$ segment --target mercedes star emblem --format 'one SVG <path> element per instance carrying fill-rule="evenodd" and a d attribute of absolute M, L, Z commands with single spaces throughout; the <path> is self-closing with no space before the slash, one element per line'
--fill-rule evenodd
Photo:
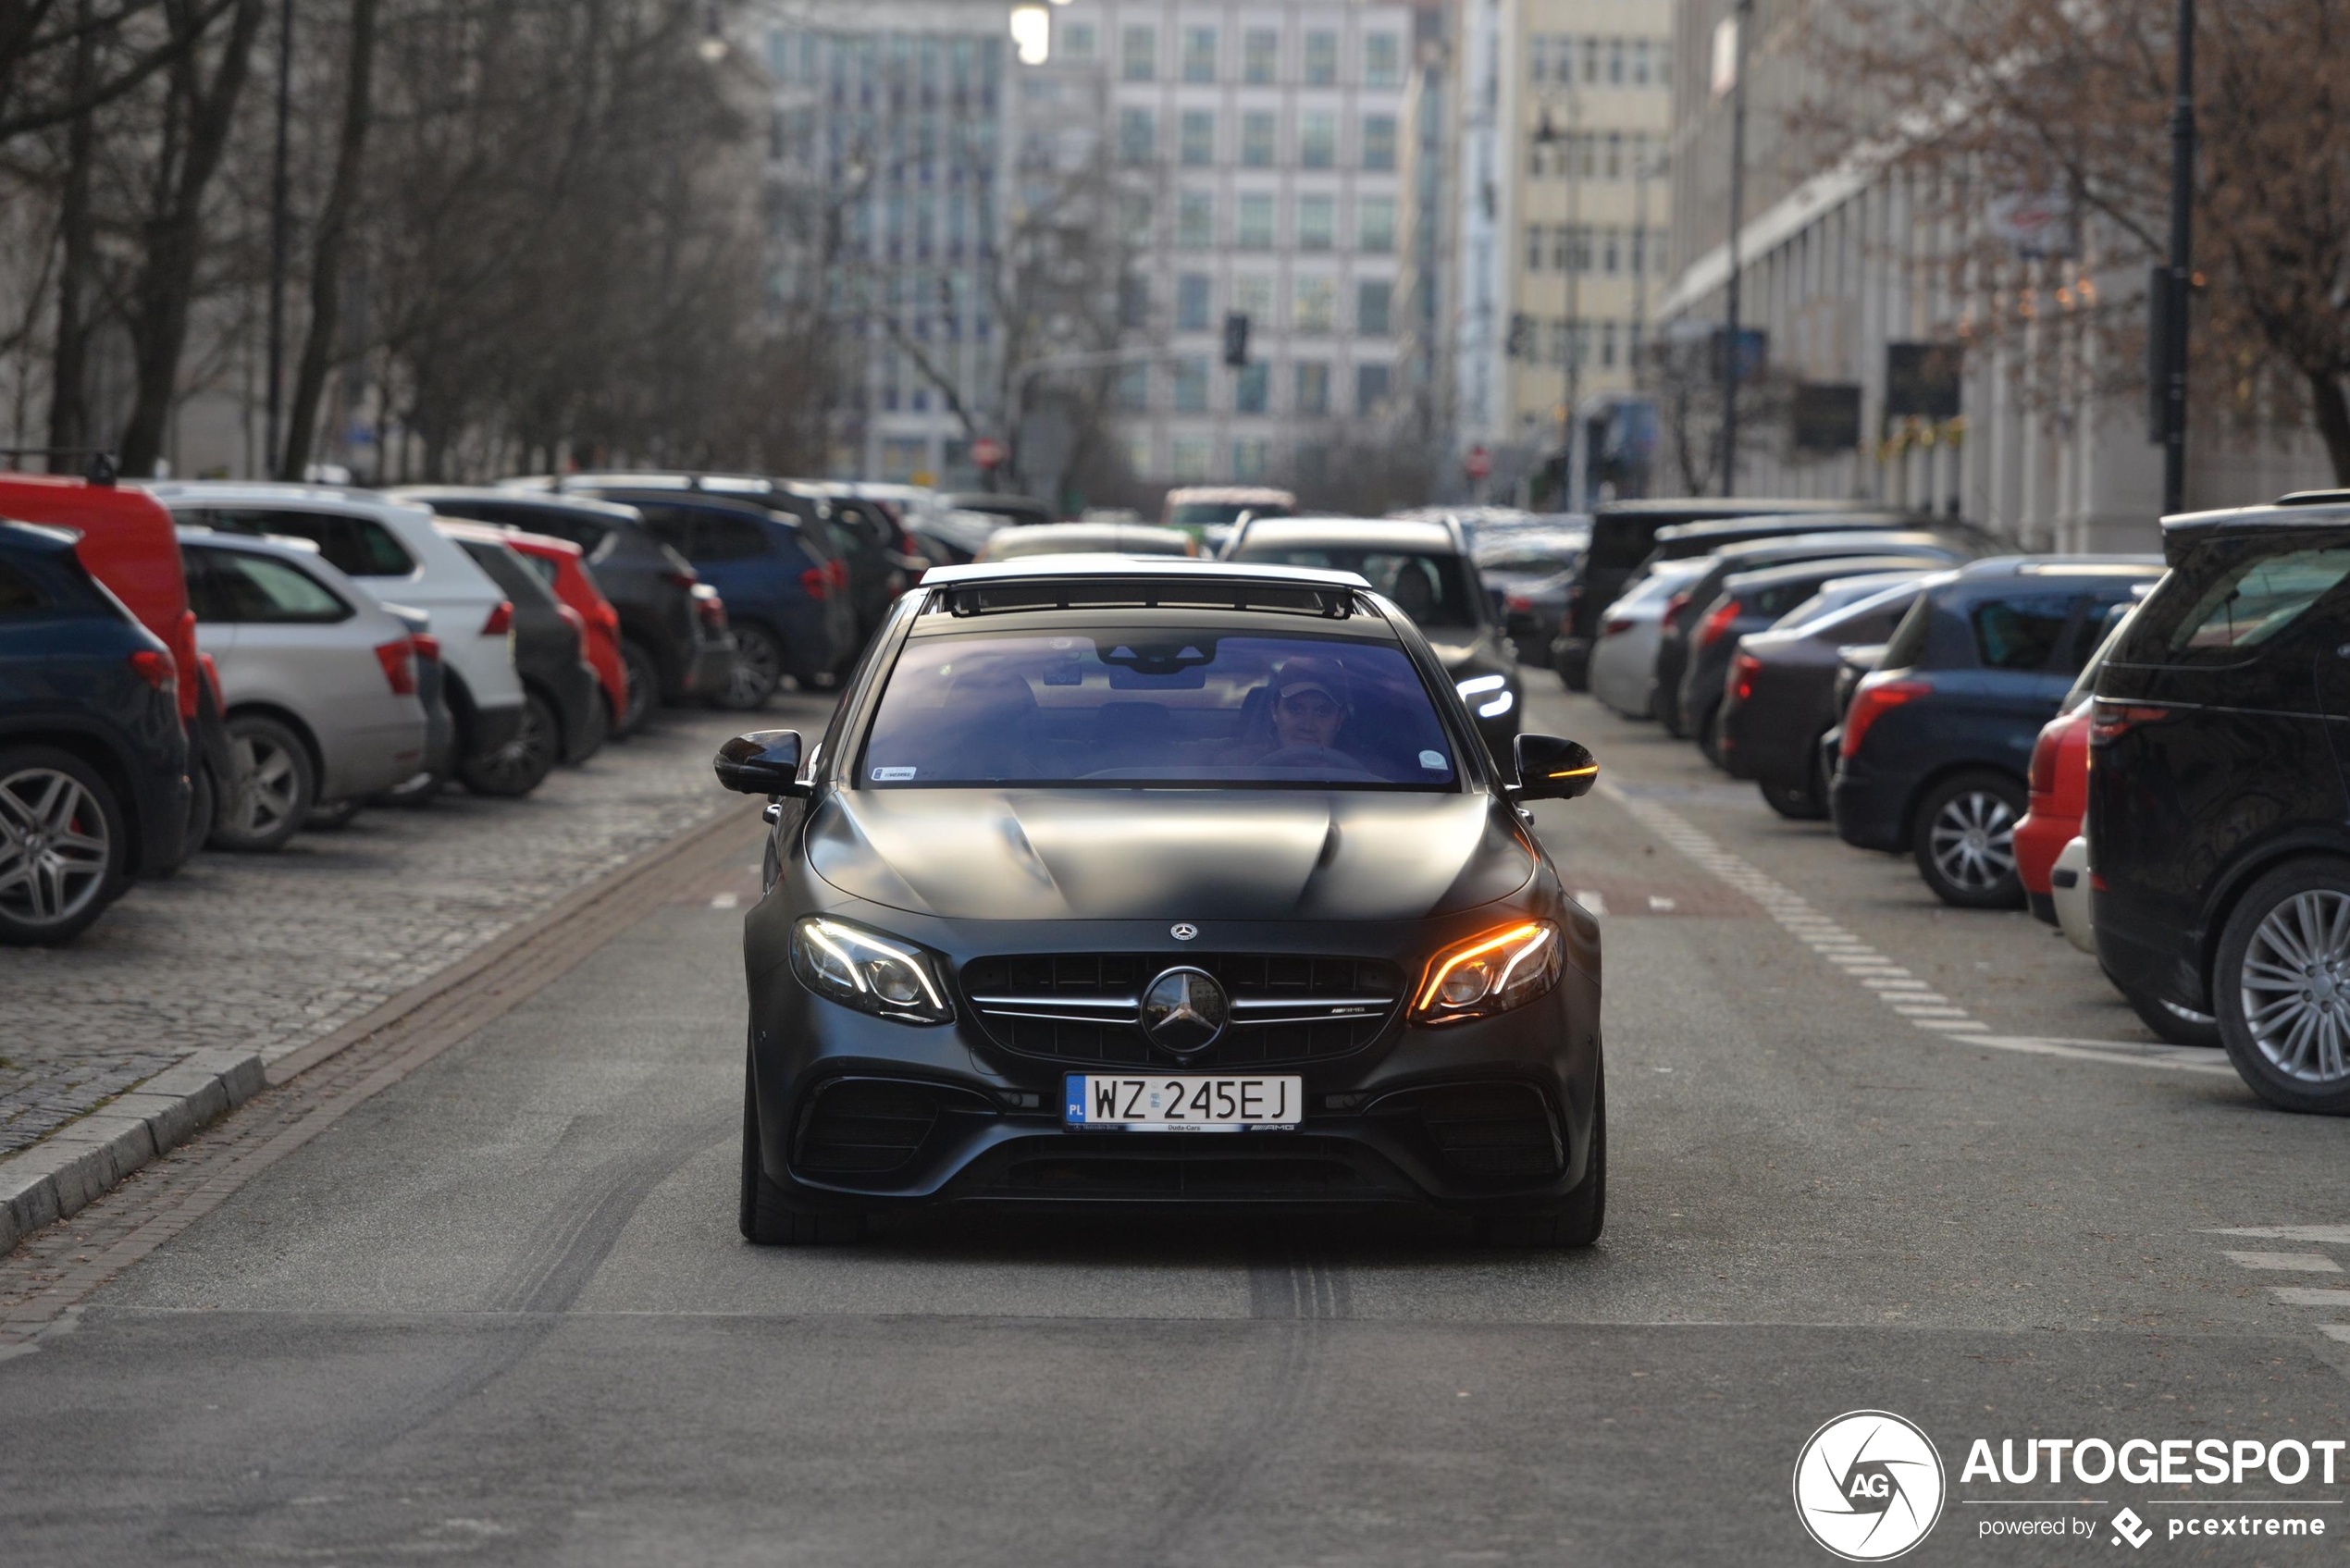
<path fill-rule="evenodd" d="M 1175 940 L 1187 942 L 1194 939 L 1198 934 L 1198 927 L 1188 922 L 1179 922 L 1170 927 L 1170 934 Z"/>
<path fill-rule="evenodd" d="M 1181 967 L 1166 969 L 1152 981 L 1141 999 L 1141 1021 L 1144 1031 L 1153 1043 L 1179 1056 L 1195 1054 L 1212 1044 L 1222 1034 L 1230 1016 L 1230 1001 L 1216 978 L 1195 968 Z"/>

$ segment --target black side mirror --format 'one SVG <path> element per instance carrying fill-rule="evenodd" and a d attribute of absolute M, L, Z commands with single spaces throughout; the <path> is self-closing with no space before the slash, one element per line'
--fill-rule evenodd
<path fill-rule="evenodd" d="M 728 740 L 720 747 L 712 766 L 723 787 L 741 793 L 765 795 L 807 795 L 808 789 L 798 781 L 801 757 L 801 737 L 796 730 L 765 730 L 747 733 Z"/>
<path fill-rule="evenodd" d="M 1521 733 L 1514 740 L 1514 756 L 1520 782 L 1515 792 L 1520 799 L 1573 799 L 1587 794 L 1598 779 L 1599 767 L 1591 753 L 1581 744 L 1558 737 Z"/>

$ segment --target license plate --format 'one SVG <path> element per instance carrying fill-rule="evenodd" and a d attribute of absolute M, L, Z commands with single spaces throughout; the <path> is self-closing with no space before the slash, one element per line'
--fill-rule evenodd
<path fill-rule="evenodd" d="M 1303 1117 L 1302 1078 L 1292 1076 L 1090 1075 L 1070 1073 L 1065 1077 L 1065 1125 L 1071 1128 L 1161 1131 L 1224 1132 L 1248 1130 L 1295 1130 Z"/>

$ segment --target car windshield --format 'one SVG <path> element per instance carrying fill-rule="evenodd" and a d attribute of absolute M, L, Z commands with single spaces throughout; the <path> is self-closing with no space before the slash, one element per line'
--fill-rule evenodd
<path fill-rule="evenodd" d="M 1246 549 L 1243 561 L 1356 572 L 1378 591 L 1390 599 L 1418 626 L 1458 629 L 1475 628 L 1478 623 L 1460 557 L 1454 555 L 1347 548 L 1314 549 L 1270 547 Z"/>
<path fill-rule="evenodd" d="M 1787 612 L 1772 629 L 1806 635 L 1843 623 L 1862 620 L 1897 603 L 1905 607 L 1918 590 L 1913 578 L 1888 586 L 1863 579 L 1857 585 L 1830 585 Z"/>
<path fill-rule="evenodd" d="M 1488 572 L 1523 574 L 1546 574 L 1559 572 L 1572 565 L 1581 553 L 1580 541 L 1560 539 L 1521 540 L 1503 537 L 1482 544 L 1475 553 L 1480 568 Z"/>
<path fill-rule="evenodd" d="M 1431 790 L 1455 787 L 1454 749 L 1428 691 L 1404 650 L 1392 644 L 1323 637 L 1088 629 L 1070 635 L 962 634 L 912 638 L 888 678 L 859 770 L 860 786 L 881 789 L 1018 785 L 1036 787 L 1288 787 Z"/>

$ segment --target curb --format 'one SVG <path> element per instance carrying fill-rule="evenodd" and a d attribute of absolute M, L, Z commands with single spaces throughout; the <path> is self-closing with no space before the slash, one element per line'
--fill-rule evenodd
<path fill-rule="evenodd" d="M 266 1083 L 261 1056 L 226 1048 L 195 1051 L 181 1062 L 50 1134 L 36 1144 L 0 1162 L 0 1255 L 8 1253 L 23 1236 L 80 1211 L 122 1180 L 259 1092 Z"/>

